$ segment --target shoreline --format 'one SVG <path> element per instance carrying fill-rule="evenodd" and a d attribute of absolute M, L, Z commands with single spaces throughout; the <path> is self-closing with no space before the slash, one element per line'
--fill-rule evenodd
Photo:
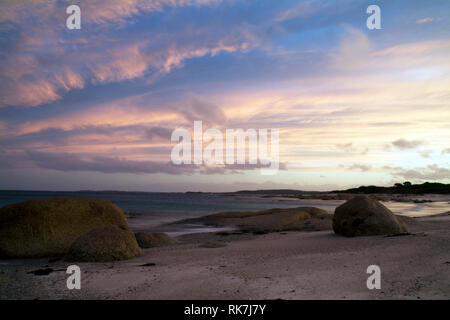
<path fill-rule="evenodd" d="M 420 202 L 408 201 L 399 202 L 395 200 L 389 200 L 388 202 L 384 201 L 381 201 L 385 206 L 390 207 L 394 214 L 401 217 L 412 218 L 432 217 L 441 215 L 445 215 L 450 212 L 450 202 L 448 206 L 446 201 L 435 201 L 430 203 L 429 201 Z M 195 231 L 200 231 L 198 233 L 209 232 L 232 231 L 239 230 L 239 226 L 232 223 L 226 223 L 223 221 L 219 221 L 213 217 L 224 212 L 218 212 L 211 214 L 194 218 L 188 218 L 179 220 L 161 225 L 161 227 L 167 228 L 174 227 L 186 227 L 180 234 L 186 234 L 197 233 L 188 231 L 194 226 Z M 399 210 L 403 207 L 410 205 L 421 205 L 428 207 L 421 210 L 433 211 L 432 213 L 416 212 L 405 214 L 404 211 L 397 211 L 388 204 L 391 202 L 395 203 L 397 209 Z M 437 204 L 442 205 L 442 207 L 433 208 L 429 207 Z M 248 211 L 251 212 L 261 212 L 265 210 L 258 210 L 256 211 Z M 335 213 L 328 212 L 330 217 Z M 273 208 L 269 210 L 282 209 L 280 208 Z M 209 229 L 212 231 L 202 231 L 202 229 L 206 230 Z M 291 201 L 295 199 L 288 199 L 285 201 Z M 319 199 L 319 200 L 328 201 L 328 200 Z M 342 204 L 346 201 L 342 200 Z M 224 227 L 224 231 L 220 229 Z M 226 228 L 230 228 L 230 230 L 226 230 Z M 304 230 L 308 232 L 312 230 Z M 411 208 L 407 211 L 412 211 Z M 160 232 L 167 232 L 163 230 Z M 175 234 L 178 232 L 171 232 Z M 171 233 L 170 231 L 166 233 Z M 447 210 L 449 211 L 442 211 Z"/>
<path fill-rule="evenodd" d="M 261 235 L 240 232 L 191 234 L 178 237 L 179 244 L 147 249 L 142 256 L 129 260 L 106 263 L 78 263 L 82 271 L 82 290 L 67 290 L 66 285 L 67 276 L 65 270 L 70 263 L 46 259 L 0 260 L 0 299 L 226 299 L 450 299 L 450 215 L 447 213 L 430 217 L 415 218 L 416 223 L 407 224 L 412 235 L 394 237 L 376 236 L 349 238 L 336 235 L 330 230 L 308 232 L 302 231 L 275 232 Z M 367 290 L 366 285 L 366 267 L 374 264 L 379 265 L 382 273 L 382 290 Z M 55 271 L 47 275 L 37 276 L 28 272 L 49 267 Z"/>

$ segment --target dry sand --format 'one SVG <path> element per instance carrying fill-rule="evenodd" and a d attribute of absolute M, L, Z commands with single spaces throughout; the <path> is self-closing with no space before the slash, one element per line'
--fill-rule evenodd
<path fill-rule="evenodd" d="M 63 261 L 51 262 L 47 259 L 19 260 L 0 260 L 0 299 L 235 299 L 450 299 L 450 215 L 436 217 L 420 218 L 416 224 L 408 226 L 413 235 L 392 237 L 377 236 L 350 238 L 335 235 L 332 231 L 271 233 L 263 235 L 241 234 L 232 235 L 204 234 L 191 235 L 180 238 L 181 243 L 164 247 L 146 249 L 143 256 L 130 260 L 111 263 L 78 263 L 82 271 L 81 290 L 67 290 L 66 285 L 67 274 L 65 270 L 69 264 Z M 366 270 L 369 265 L 378 265 L 381 269 L 381 290 L 368 290 L 366 286 L 367 275 Z M 41 268 L 51 268 L 56 270 L 48 275 L 37 276 L 27 272 Z"/>

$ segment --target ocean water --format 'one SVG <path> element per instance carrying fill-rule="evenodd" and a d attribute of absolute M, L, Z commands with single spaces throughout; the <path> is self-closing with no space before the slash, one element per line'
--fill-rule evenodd
<path fill-rule="evenodd" d="M 175 236 L 187 233 L 227 230 L 227 228 L 213 228 L 202 225 L 190 224 L 170 224 L 173 222 L 184 219 L 201 217 L 205 215 L 223 211 L 253 211 L 274 208 L 285 208 L 303 206 L 317 207 L 333 213 L 335 208 L 345 201 L 337 200 L 303 199 L 281 198 L 269 198 L 258 195 L 224 194 L 196 193 L 155 193 L 133 192 L 97 192 L 89 191 L 67 192 L 29 191 L 0 191 L 0 207 L 10 204 L 32 199 L 60 196 L 77 196 L 110 200 L 125 211 L 131 228 L 135 231 L 166 232 Z M 447 200 L 428 203 L 409 203 L 388 201 L 383 203 L 395 213 L 410 216 L 425 216 L 450 211 L 450 205 Z"/>

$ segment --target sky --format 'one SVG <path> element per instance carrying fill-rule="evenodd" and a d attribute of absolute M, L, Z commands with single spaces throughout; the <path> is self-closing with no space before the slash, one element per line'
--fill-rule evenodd
<path fill-rule="evenodd" d="M 244 189 L 288 188 L 323 191 L 366 185 L 389 185 L 405 181 L 420 183 L 427 181 L 450 183 L 450 0 L 370 0 L 305 0 L 92 0 L 86 1 L 52 0 L 19 1 L 1 0 L 0 5 L 0 189 L 45 190 L 201 191 L 232 191 Z M 273 176 L 262 175 L 257 166 L 176 166 L 171 162 L 172 132 L 179 127 L 192 131 L 195 120 L 202 120 L 206 129 L 279 129 L 280 170 Z M 66 26 L 66 7 L 76 3 L 81 9 L 81 30 L 69 30 Z M 369 30 L 366 25 L 368 5 L 377 4 L 381 10 L 381 29 Z"/>

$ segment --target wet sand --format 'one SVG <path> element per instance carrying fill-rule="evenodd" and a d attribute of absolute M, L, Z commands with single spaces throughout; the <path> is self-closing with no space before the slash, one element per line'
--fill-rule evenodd
<path fill-rule="evenodd" d="M 335 235 L 332 231 L 270 233 L 261 235 L 245 234 L 201 234 L 181 236 L 179 244 L 144 250 L 144 255 L 131 260 L 108 263 L 79 263 L 82 272 L 81 290 L 68 290 L 66 286 L 67 275 L 65 271 L 69 263 L 61 261 L 51 262 L 47 259 L 17 260 L 0 260 L 0 299 L 7 299 L 450 299 L 450 215 L 442 215 L 433 217 L 417 218 L 417 223 L 407 226 L 412 235 L 391 237 L 377 236 L 350 238 Z M 366 270 L 369 265 L 378 265 L 381 269 L 381 290 L 369 290 L 366 286 L 367 275 Z M 50 274 L 38 276 L 27 272 L 47 268 L 54 269 Z"/>

